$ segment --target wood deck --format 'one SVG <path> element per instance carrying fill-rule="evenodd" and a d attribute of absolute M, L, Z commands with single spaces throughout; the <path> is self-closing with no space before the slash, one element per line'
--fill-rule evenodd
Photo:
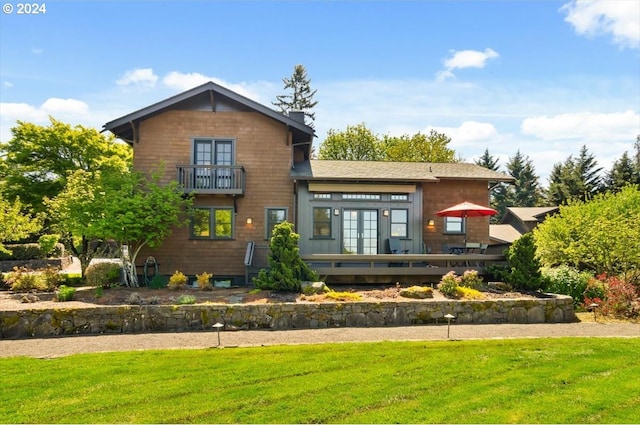
<path fill-rule="evenodd" d="M 341 283 L 354 278 L 368 282 L 382 282 L 392 280 L 437 280 L 451 270 L 460 275 L 467 270 L 476 270 L 481 275 L 486 274 L 485 266 L 489 264 L 504 264 L 505 260 L 504 255 L 479 254 L 470 253 L 471 254 L 390 254 L 368 255 L 334 254 L 317 254 L 302 256 L 303 260 L 307 263 L 325 280 L 335 281 Z"/>

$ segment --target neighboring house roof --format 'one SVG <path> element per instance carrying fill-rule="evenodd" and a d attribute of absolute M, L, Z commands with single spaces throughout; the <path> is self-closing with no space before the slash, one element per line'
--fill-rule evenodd
<path fill-rule="evenodd" d="M 521 236 L 521 233 L 512 226 L 508 224 L 491 224 L 489 227 L 489 234 L 492 244 L 501 244 L 506 243 L 511 244 Z"/>
<path fill-rule="evenodd" d="M 442 179 L 501 181 L 509 182 L 515 180 L 511 177 L 475 164 L 463 163 L 439 163 L 405 162 L 361 161 L 312 160 L 297 164 L 291 173 L 291 177 L 303 180 L 330 180 L 387 181 L 438 181 Z"/>
<path fill-rule="evenodd" d="M 208 82 L 199 86 L 181 93 L 106 123 L 103 127 L 103 131 L 110 131 L 119 138 L 131 143 L 134 138 L 134 129 L 132 124 L 144 120 L 167 110 L 176 109 L 201 109 L 203 104 L 208 104 L 209 110 L 215 111 L 217 103 L 233 104 L 240 109 L 259 112 L 290 127 L 298 134 L 305 137 L 307 141 L 315 135 L 313 129 L 301 122 L 232 91 L 213 82 Z"/>
<path fill-rule="evenodd" d="M 505 214 L 505 218 L 509 214 L 513 215 L 519 220 L 523 222 L 538 222 L 544 219 L 546 215 L 559 209 L 556 207 L 511 207 L 507 209 L 507 214 Z M 502 223 L 506 220 L 503 218 Z"/>

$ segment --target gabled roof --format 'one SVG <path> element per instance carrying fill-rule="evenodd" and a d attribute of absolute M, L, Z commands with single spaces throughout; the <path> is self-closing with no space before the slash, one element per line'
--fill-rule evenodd
<path fill-rule="evenodd" d="M 491 240 L 493 244 L 499 244 L 506 243 L 510 244 L 519 238 L 522 234 L 515 228 L 509 224 L 491 224 L 489 227 L 489 235 Z"/>
<path fill-rule="evenodd" d="M 515 217 L 522 222 L 537 222 L 542 220 L 548 214 L 557 210 L 558 210 L 558 207 L 508 207 L 507 210 L 507 214 L 505 214 L 505 218 L 509 213 Z M 505 220 L 503 216 L 503 223 Z"/>
<path fill-rule="evenodd" d="M 212 108 L 216 107 L 213 100 L 221 98 L 228 102 L 235 103 L 244 109 L 258 112 L 283 123 L 303 135 L 308 135 L 309 139 L 314 136 L 314 129 L 302 123 L 272 109 L 210 81 L 197 87 L 178 94 L 156 103 L 106 123 L 103 127 L 103 131 L 110 131 L 119 138 L 131 142 L 134 137 L 132 124 L 146 119 L 165 111 L 173 108 L 182 103 L 187 102 L 199 96 L 209 96 Z"/>
<path fill-rule="evenodd" d="M 392 181 L 431 181 L 435 182 L 445 179 L 472 180 L 501 181 L 509 182 L 515 180 L 511 177 L 488 169 L 475 164 L 463 163 L 431 163 L 409 162 L 359 161 L 312 160 L 307 162 L 296 164 L 291 173 L 291 177 L 301 180 L 325 180 Z"/>

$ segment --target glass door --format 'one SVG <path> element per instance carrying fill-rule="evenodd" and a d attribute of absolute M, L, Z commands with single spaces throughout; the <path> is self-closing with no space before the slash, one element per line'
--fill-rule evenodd
<path fill-rule="evenodd" d="M 343 209 L 342 239 L 343 253 L 348 254 L 378 254 L 378 211 L 367 209 Z"/>

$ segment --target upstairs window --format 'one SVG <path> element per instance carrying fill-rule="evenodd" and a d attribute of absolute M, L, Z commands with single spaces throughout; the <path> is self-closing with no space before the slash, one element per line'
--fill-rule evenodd
<path fill-rule="evenodd" d="M 218 139 L 194 139 L 193 146 L 193 164 L 197 166 L 203 166 L 195 168 L 195 187 L 202 189 L 222 189 L 231 187 L 232 170 L 223 166 L 229 166 L 234 165 L 233 141 L 226 139 L 222 140 Z M 223 167 L 211 167 L 213 166 L 221 166 Z"/>

